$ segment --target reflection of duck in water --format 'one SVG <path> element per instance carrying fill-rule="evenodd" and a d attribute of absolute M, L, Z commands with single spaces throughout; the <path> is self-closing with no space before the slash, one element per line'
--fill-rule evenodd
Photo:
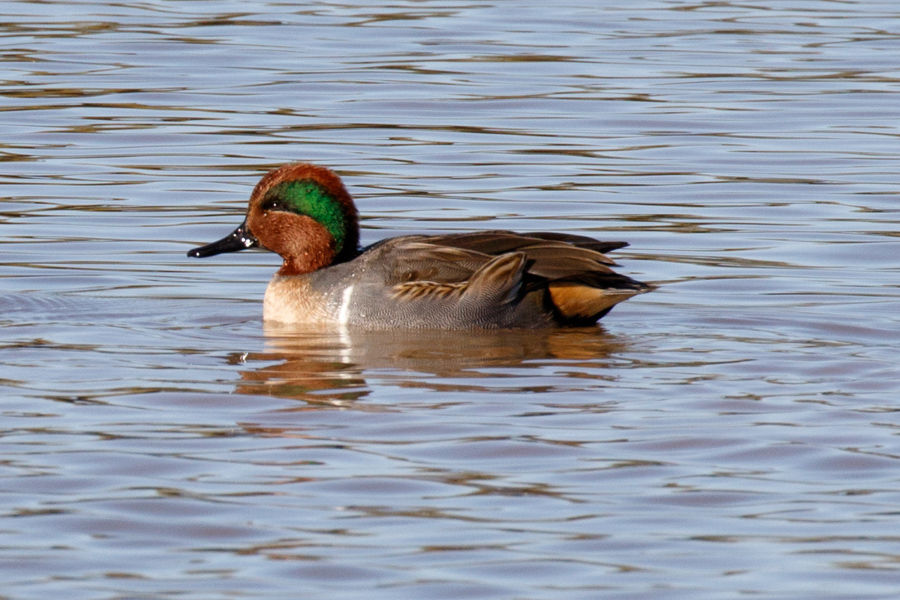
<path fill-rule="evenodd" d="M 374 331 L 305 326 L 299 329 L 286 325 L 266 323 L 267 351 L 244 356 L 239 360 L 248 368 L 242 371 L 237 393 L 252 395 L 267 395 L 302 400 L 312 405 L 343 406 L 364 399 L 376 387 L 485 393 L 581 388 L 592 379 L 605 379 L 598 369 L 604 369 L 608 356 L 626 351 L 627 343 L 597 327 L 534 331 L 522 329 L 499 330 L 433 331 L 426 336 L 411 330 Z"/>
<path fill-rule="evenodd" d="M 289 164 L 266 174 L 252 192 L 245 221 L 231 234 L 222 240 L 190 251 L 188 256 L 203 257 L 260 246 L 280 254 L 285 262 L 268 286 L 264 303 L 265 320 L 292 323 L 346 324 L 379 328 L 480 328 L 545 327 L 593 324 L 616 304 L 650 289 L 647 285 L 610 270 L 613 263 L 604 253 L 628 245 L 624 242 L 601 242 L 588 237 L 558 233 L 520 234 L 503 230 L 462 234 L 403 236 L 384 240 L 360 251 L 357 209 L 338 176 L 328 169 L 307 164 Z"/>

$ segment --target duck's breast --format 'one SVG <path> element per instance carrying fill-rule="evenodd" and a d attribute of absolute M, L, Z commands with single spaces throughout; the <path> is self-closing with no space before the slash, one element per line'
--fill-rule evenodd
<path fill-rule="evenodd" d="M 265 293 L 263 312 L 264 320 L 284 323 L 329 324 L 336 323 L 340 312 L 340 301 L 335 296 L 333 289 L 316 287 L 313 280 L 307 275 L 285 277 L 276 275 L 270 282 Z"/>

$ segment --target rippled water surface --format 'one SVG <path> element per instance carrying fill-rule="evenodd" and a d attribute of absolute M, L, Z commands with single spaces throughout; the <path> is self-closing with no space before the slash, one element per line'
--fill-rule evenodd
<path fill-rule="evenodd" d="M 895 598 L 900 585 L 900 268 L 900 9 L 894 1 L 638 2 L 424 1 L 298 3 L 188 2 L 4 2 L 2 25 L 0 253 L 0 599 L 298 598 L 383 599 Z M 334 167 L 358 199 L 365 243 L 401 233 L 487 229 L 558 230 L 632 242 L 616 254 L 623 273 L 661 286 L 620 306 L 596 328 L 543 332 L 408 334 L 278 328 L 261 322 L 261 295 L 279 260 L 263 251 L 191 261 L 184 251 L 225 234 L 240 222 L 250 190 L 262 171 L 298 159 Z"/>

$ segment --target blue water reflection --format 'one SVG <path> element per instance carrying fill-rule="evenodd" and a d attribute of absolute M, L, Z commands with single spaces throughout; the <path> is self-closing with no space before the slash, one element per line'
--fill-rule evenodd
<path fill-rule="evenodd" d="M 3 397 L 0 592 L 11 598 L 286 598 L 519 598 L 894 598 L 898 587 L 897 491 L 898 157 L 897 7 L 891 2 L 798 1 L 774 4 L 642 1 L 623 6 L 592 2 L 448 2 L 253 4 L 235 2 L 4 4 L 0 198 L 0 391 Z M 185 250 L 231 231 L 261 171 L 296 159 L 321 163 L 339 171 L 361 207 L 364 244 L 403 233 L 486 229 L 557 230 L 631 241 L 617 256 L 622 272 L 662 286 L 618 308 L 597 328 L 550 332 L 412 335 L 272 328 L 260 321 L 262 293 L 279 260 L 263 251 L 189 262 Z"/>

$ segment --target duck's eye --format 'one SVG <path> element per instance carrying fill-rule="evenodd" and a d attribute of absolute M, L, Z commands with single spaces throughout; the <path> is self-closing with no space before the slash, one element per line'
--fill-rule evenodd
<path fill-rule="evenodd" d="M 264 211 L 277 211 L 283 209 L 282 204 L 277 197 L 269 197 L 264 199 L 260 205 L 260 209 Z"/>

